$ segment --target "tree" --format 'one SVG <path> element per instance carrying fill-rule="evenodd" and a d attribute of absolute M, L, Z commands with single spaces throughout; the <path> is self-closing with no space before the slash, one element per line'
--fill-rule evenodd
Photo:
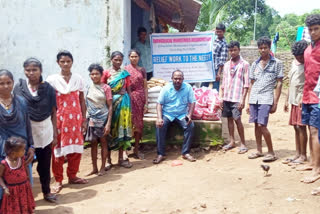
<path fill-rule="evenodd" d="M 298 27 L 303 26 L 305 26 L 305 20 L 308 15 L 313 14 L 320 13 L 320 9 L 315 9 L 309 13 L 305 13 L 305 14 L 299 16 L 295 14 L 287 14 L 282 18 L 280 18 L 278 23 L 276 25 L 269 29 L 269 31 L 273 33 L 278 32 L 279 32 L 280 36 L 280 38 L 278 44 L 278 48 L 281 50 L 289 50 L 291 49 L 291 45 L 295 42 Z"/>
<path fill-rule="evenodd" d="M 227 29 L 227 35 L 226 33 L 227 40 L 236 40 L 244 45 L 249 44 L 253 36 L 255 4 L 255 0 L 231 0 L 227 1 L 221 0 L 202 0 L 203 4 L 201 10 L 197 27 L 196 29 L 200 31 L 210 30 L 214 28 L 218 22 L 222 22 L 226 25 Z M 264 0 L 257 0 L 257 37 L 263 35 L 270 36 L 268 29 L 273 23 L 273 16 L 277 15 L 276 11 L 266 5 Z"/>

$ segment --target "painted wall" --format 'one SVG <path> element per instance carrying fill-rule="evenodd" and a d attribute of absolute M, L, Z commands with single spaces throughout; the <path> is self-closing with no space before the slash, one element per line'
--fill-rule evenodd
<path fill-rule="evenodd" d="M 111 51 L 118 50 L 123 51 L 124 47 L 124 36 L 126 25 L 123 18 L 125 11 L 124 6 L 128 0 L 43 0 L 39 1 L 29 0 L 0 0 L 0 24 L 1 28 L 0 41 L 0 68 L 5 68 L 13 72 L 15 76 L 15 81 L 19 78 L 24 77 L 22 64 L 25 59 L 29 57 L 36 57 L 43 63 L 44 71 L 43 76 L 58 72 L 59 68 L 56 63 L 56 55 L 60 49 L 70 50 L 74 57 L 74 63 L 72 71 L 83 75 L 87 82 L 89 80 L 87 68 L 91 63 L 95 62 L 102 63 L 105 68 Z"/>

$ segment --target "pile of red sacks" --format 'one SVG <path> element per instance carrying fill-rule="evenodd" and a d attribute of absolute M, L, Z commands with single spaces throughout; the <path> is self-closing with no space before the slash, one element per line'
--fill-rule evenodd
<path fill-rule="evenodd" d="M 203 88 L 193 88 L 197 102 L 196 103 L 195 109 L 192 116 L 192 119 L 197 120 L 204 120 L 213 121 L 220 120 L 221 118 L 221 114 L 219 94 L 216 89 L 210 89 L 206 87 L 201 87 Z"/>

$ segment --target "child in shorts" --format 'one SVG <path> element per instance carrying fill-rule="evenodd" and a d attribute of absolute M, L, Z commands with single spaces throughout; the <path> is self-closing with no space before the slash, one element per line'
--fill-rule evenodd
<path fill-rule="evenodd" d="M 288 112 L 289 108 L 289 104 L 291 106 L 291 110 L 289 124 L 293 126 L 295 133 L 296 154 L 294 157 L 285 159 L 283 162 L 285 164 L 293 163 L 291 164 L 300 164 L 304 163 L 307 159 L 306 151 L 307 139 L 306 125 L 302 123 L 302 111 L 299 105 L 302 99 L 302 96 L 305 79 L 304 66 L 304 52 L 308 45 L 308 44 L 304 39 L 295 43 L 292 47 L 292 53 L 296 59 L 292 63 L 291 69 L 289 73 L 289 86 L 285 104 L 284 107 L 284 111 Z"/>
<path fill-rule="evenodd" d="M 245 140 L 244 129 L 241 119 L 242 108 L 243 109 L 245 105 L 245 101 L 248 90 L 249 84 L 249 63 L 243 59 L 240 55 L 240 43 L 237 41 L 231 41 L 228 46 L 229 55 L 231 56 L 231 59 L 224 64 L 223 71 L 224 75 L 221 87 L 223 103 L 219 104 L 222 109 L 222 116 L 227 117 L 228 121 L 228 127 L 230 143 L 223 147 L 224 151 L 229 150 L 235 147 L 234 130 L 234 121 L 237 127 L 240 138 L 240 146 L 238 150 L 238 154 L 242 154 L 247 153 L 248 149 L 245 144 Z"/>

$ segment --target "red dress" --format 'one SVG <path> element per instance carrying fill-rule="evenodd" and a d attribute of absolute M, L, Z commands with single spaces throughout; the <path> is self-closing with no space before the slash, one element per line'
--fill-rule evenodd
<path fill-rule="evenodd" d="M 132 113 L 132 122 L 134 130 L 134 132 L 138 132 L 142 134 L 143 126 L 144 106 L 146 102 L 144 83 L 144 81 L 146 78 L 146 72 L 144 68 L 140 70 L 139 70 L 135 68 L 130 64 L 125 67 L 125 69 L 130 73 L 131 89 L 131 94 L 130 99 L 131 97 Z"/>
<path fill-rule="evenodd" d="M 80 103 L 79 96 L 79 91 L 73 91 L 68 94 L 62 94 L 57 91 L 57 120 L 58 138 L 58 142 L 54 150 L 55 157 L 60 157 L 65 156 L 72 153 L 83 153 L 83 138 L 81 130 L 82 120 L 82 116 Z"/>
<path fill-rule="evenodd" d="M 5 167 L 3 175 L 3 178 L 6 184 L 8 189 L 9 189 L 10 195 L 3 194 L 1 209 L 1 214 L 30 214 L 34 212 L 35 206 L 35 202 L 33 196 L 31 187 L 26 171 L 23 158 L 21 158 L 22 162 L 20 167 L 16 169 L 11 169 L 8 164 L 6 160 L 2 160 L 1 162 Z"/>

